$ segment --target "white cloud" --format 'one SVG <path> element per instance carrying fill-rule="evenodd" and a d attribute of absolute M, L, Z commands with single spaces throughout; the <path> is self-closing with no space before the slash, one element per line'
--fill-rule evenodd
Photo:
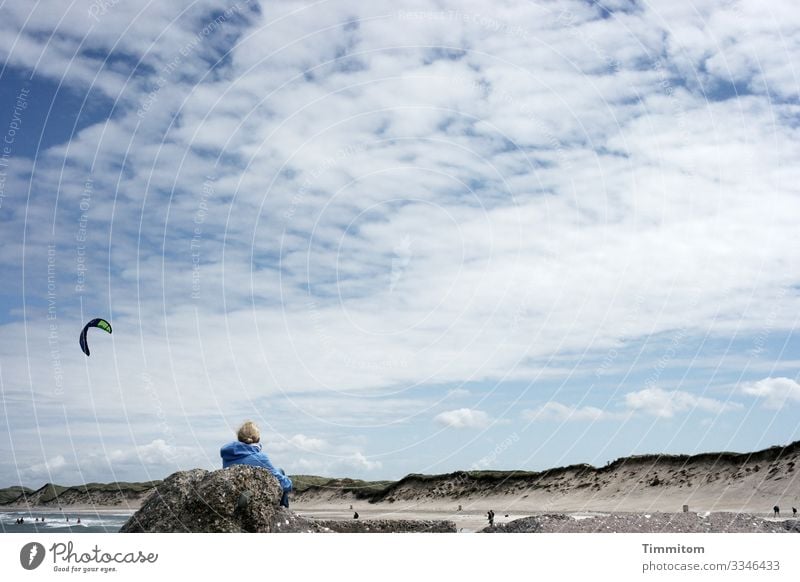
<path fill-rule="evenodd" d="M 266 436 L 262 438 L 266 453 L 277 462 L 277 457 L 293 473 L 311 473 L 330 476 L 374 471 L 382 467 L 382 463 L 376 460 L 372 460 L 353 444 L 349 442 L 340 442 L 333 443 L 321 438 L 307 436 L 303 434 L 296 434 L 287 439 L 283 439 L 277 435 Z"/>
<path fill-rule="evenodd" d="M 491 424 L 491 420 L 489 416 L 486 412 L 480 410 L 465 408 L 443 412 L 437 415 L 434 420 L 444 426 L 460 429 L 481 429 L 486 428 Z"/>
<path fill-rule="evenodd" d="M 257 12 L 255 3 L 227 2 L 242 9 L 184 56 L 182 51 L 222 9 L 219 0 L 191 3 L 119 3 L 90 18 L 91 1 L 48 2 L 6 4 L 0 26 L 0 57 L 30 78 L 62 83 L 62 92 L 85 96 L 89 87 L 117 103 L 111 119 L 81 115 L 83 129 L 56 146 L 40 145 L 34 166 L 19 142 L 6 176 L 0 261 L 10 303 L 0 318 L 0 370 L 2 385 L 34 397 L 39 412 L 84 409 L 87 393 L 99 418 L 145 417 L 160 409 L 168 421 L 218 413 L 278 394 L 317 393 L 302 409 L 318 422 L 306 434 L 326 425 L 394 425 L 432 410 L 425 387 L 489 381 L 511 392 L 521 383 L 571 376 L 581 369 L 546 365 L 579 354 L 600 358 L 622 345 L 654 347 L 669 331 L 685 328 L 685 338 L 758 334 L 769 320 L 772 333 L 791 331 L 800 275 L 786 266 L 800 262 L 797 231 L 800 142 L 796 120 L 799 13 L 790 1 L 699 2 L 655 7 L 645 4 L 603 19 L 597 6 L 586 2 L 502 2 L 487 13 L 485 2 L 421 1 L 400 14 L 392 2 L 275 3 Z M 713 412 L 718 401 L 674 392 L 629 394 L 631 410 L 662 416 L 697 407 Z M 90 363 L 71 356 L 81 308 L 114 316 L 115 335 L 94 343 Z M 47 295 L 47 242 L 57 246 L 58 340 L 53 346 L 40 298 Z M 87 290 L 74 293 L 83 187 L 90 177 L 95 184 L 88 209 Z M 609 412 L 554 403 L 539 412 L 552 418 L 607 419 Z M 22 397 L 10 406 L 8 418 L 30 418 L 30 407 Z M 122 438 L 129 428 L 103 419 L 102 433 Z M 398 395 L 376 403 L 360 397 L 366 392 Z M 297 441 L 297 447 L 324 450 L 325 444 Z M 213 194 L 205 197 L 204 180 L 213 173 Z M 159 87 L 145 116 L 136 113 Z M 27 308 L 20 310 L 24 266 Z M 609 373 L 632 365 L 619 359 Z M 163 457 L 157 445 L 142 454 Z"/>
<path fill-rule="evenodd" d="M 331 445 L 325 440 L 320 438 L 310 437 L 303 434 L 295 434 L 287 439 L 278 435 L 266 435 L 262 436 L 262 442 L 266 448 L 270 451 L 291 452 L 295 453 L 308 452 L 321 452 L 330 449 Z"/>
<path fill-rule="evenodd" d="M 457 389 L 452 389 L 447 392 L 447 398 L 456 398 L 465 397 L 470 395 L 470 391 L 466 389 L 460 388 L 455 388 Z"/>
<path fill-rule="evenodd" d="M 637 414 L 642 414 L 664 418 L 670 418 L 681 412 L 700 410 L 712 413 L 727 412 L 743 408 L 741 404 L 734 402 L 726 402 L 677 390 L 669 391 L 658 388 L 648 388 L 640 391 L 627 393 L 622 403 L 622 410 L 616 412 L 590 406 L 576 407 L 553 401 L 544 404 L 536 408 L 523 411 L 523 418 L 533 421 L 588 421 L 625 420 Z"/>
<path fill-rule="evenodd" d="M 383 465 L 380 461 L 370 459 L 360 451 L 355 451 L 348 454 L 329 456 L 301 457 L 291 462 L 292 473 L 299 474 L 304 473 L 325 476 L 351 476 L 371 472 L 381 469 Z"/>
<path fill-rule="evenodd" d="M 770 377 L 757 381 L 743 384 L 740 389 L 741 393 L 763 399 L 763 404 L 765 408 L 774 409 L 779 409 L 791 402 L 800 402 L 800 384 L 792 379 L 784 377 Z"/>
<path fill-rule="evenodd" d="M 289 442 L 300 450 L 317 451 L 323 450 L 328 447 L 328 443 L 322 439 L 312 437 L 308 437 L 302 434 L 297 434 L 292 437 Z"/>
<path fill-rule="evenodd" d="M 350 455 L 341 459 L 338 464 L 358 470 L 365 470 L 370 471 L 382 468 L 382 463 L 379 461 L 371 461 L 362 452 L 355 452 Z"/>
<path fill-rule="evenodd" d="M 26 476 L 37 479 L 42 478 L 46 478 L 49 480 L 52 478 L 54 473 L 58 473 L 61 469 L 65 468 L 67 464 L 63 455 L 58 455 L 41 463 L 35 464 L 27 468 L 25 472 Z"/>
<path fill-rule="evenodd" d="M 108 459 L 113 464 L 133 464 L 149 466 L 180 465 L 188 468 L 198 461 L 197 451 L 191 447 L 171 445 L 162 439 L 156 439 L 149 443 L 125 449 L 117 449 L 109 452 Z"/>
<path fill-rule="evenodd" d="M 562 421 L 597 421 L 604 420 L 619 419 L 624 416 L 619 413 L 611 412 L 590 406 L 582 407 L 569 406 L 555 401 L 550 401 L 534 409 L 523 411 L 523 417 L 532 421 L 545 421 L 549 420 Z"/>
<path fill-rule="evenodd" d="M 730 402 L 726 402 L 706 397 L 699 396 L 683 391 L 669 391 L 658 388 L 649 388 L 636 392 L 630 392 L 625 395 L 625 404 L 631 411 L 644 413 L 650 415 L 665 418 L 672 418 L 676 413 L 697 410 L 714 413 L 721 413 L 741 408 L 741 404 Z"/>

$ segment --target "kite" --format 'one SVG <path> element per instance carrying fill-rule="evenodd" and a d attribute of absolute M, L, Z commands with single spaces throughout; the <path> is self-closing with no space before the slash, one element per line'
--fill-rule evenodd
<path fill-rule="evenodd" d="M 87 357 L 91 354 L 87 343 L 87 332 L 90 327 L 96 327 L 101 329 L 110 334 L 113 332 L 111 326 L 105 319 L 97 318 L 90 321 L 86 324 L 81 332 L 79 340 L 80 346 Z"/>

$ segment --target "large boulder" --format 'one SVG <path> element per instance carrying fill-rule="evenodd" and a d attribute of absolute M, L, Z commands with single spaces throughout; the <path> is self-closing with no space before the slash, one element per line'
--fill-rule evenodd
<path fill-rule="evenodd" d="M 181 532 L 212 532 L 216 533 L 251 532 L 299 532 L 326 531 L 320 525 L 297 516 L 292 512 L 280 506 L 282 491 L 278 482 L 269 472 L 261 468 L 243 465 L 235 465 L 229 468 L 209 472 L 199 469 L 174 473 L 157 486 L 141 507 L 123 526 L 120 531 L 129 533 L 148 532 L 162 533 Z"/>

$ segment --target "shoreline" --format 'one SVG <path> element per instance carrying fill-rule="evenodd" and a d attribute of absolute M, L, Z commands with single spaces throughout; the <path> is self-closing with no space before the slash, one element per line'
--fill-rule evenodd
<path fill-rule="evenodd" d="M 558 506 L 523 505 L 510 503 L 508 499 L 485 498 L 477 501 L 461 501 L 462 509 L 457 511 L 457 503 L 408 502 L 404 503 L 369 503 L 357 500 L 342 502 L 313 501 L 309 502 L 291 502 L 291 510 L 301 515 L 318 519 L 351 519 L 355 509 L 363 518 L 388 519 L 419 519 L 434 516 L 444 519 L 458 519 L 463 516 L 483 516 L 492 508 L 498 516 L 508 514 L 510 518 L 543 515 L 554 513 L 579 516 L 624 515 L 655 513 L 668 515 L 685 513 L 678 510 L 669 511 L 663 508 L 630 506 L 626 507 L 608 507 L 583 505 L 574 507 Z M 104 505 L 75 504 L 58 506 L 0 506 L 0 514 L 17 513 L 50 513 L 59 514 L 76 513 L 132 515 L 140 509 L 141 505 L 114 506 Z M 758 510 L 745 504 L 740 507 L 711 507 L 698 505 L 686 513 L 703 516 L 723 513 L 748 515 L 771 521 L 780 521 L 799 518 L 787 512 L 775 517 L 772 511 Z"/>
<path fill-rule="evenodd" d="M 77 505 L 73 506 L 61 506 L 61 508 L 55 508 L 48 506 L 34 506 L 4 507 L 0 507 L 0 514 L 15 513 L 42 513 L 75 514 L 79 513 L 92 514 L 107 514 L 132 515 L 140 508 L 118 508 L 107 506 L 102 506 L 98 507 L 82 505 Z"/>
<path fill-rule="evenodd" d="M 783 533 L 800 532 L 800 521 L 790 515 L 779 516 L 741 512 L 596 512 L 592 511 L 554 512 L 550 511 L 495 513 L 494 526 L 490 531 L 486 514 L 476 508 L 459 512 L 439 510 L 432 508 L 404 509 L 385 507 L 358 507 L 359 525 L 368 531 L 382 522 L 425 522 L 448 521 L 454 524 L 456 533 L 719 533 Z M 97 531 L 116 532 L 123 522 L 119 518 L 128 518 L 134 511 L 109 508 L 65 508 L 58 512 L 45 507 L 18 510 L 0 509 L 0 522 L 5 522 L 1 528 L 6 533 L 16 533 L 8 520 L 11 516 L 22 514 L 26 516 L 26 527 L 33 529 L 24 533 L 84 533 L 79 523 L 61 524 L 64 519 L 84 518 L 85 533 Z M 350 507 L 306 506 L 292 508 L 297 516 L 317 522 L 354 523 Z M 51 529 L 41 530 L 42 525 L 33 521 L 36 517 L 46 516 Z M 109 527 L 108 519 L 112 519 L 113 529 L 96 530 L 92 528 Z"/>

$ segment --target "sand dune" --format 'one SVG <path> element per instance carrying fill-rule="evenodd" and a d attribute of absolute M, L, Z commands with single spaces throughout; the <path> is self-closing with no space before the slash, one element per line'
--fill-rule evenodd
<path fill-rule="evenodd" d="M 800 484 L 796 470 L 800 448 L 800 440 L 784 447 L 775 447 L 752 453 L 707 453 L 696 455 L 650 455 L 625 457 L 598 469 L 589 465 L 575 465 L 538 472 L 520 471 L 474 471 L 435 475 L 409 475 L 398 481 L 367 482 L 358 480 L 303 476 L 294 476 L 293 506 L 304 512 L 319 513 L 321 518 L 348 518 L 352 504 L 365 516 L 415 515 L 419 518 L 473 515 L 469 523 L 483 521 L 485 512 L 492 508 L 500 517 L 506 514 L 520 516 L 545 512 L 680 512 L 685 504 L 694 512 L 743 512 L 768 515 L 774 505 L 780 506 L 785 514 L 791 515 L 791 506 L 800 507 Z M 100 484 L 66 487 L 49 484 L 35 491 L 11 490 L 3 507 L 40 506 L 137 508 L 152 490 L 153 482 Z"/>
<path fill-rule="evenodd" d="M 800 481 L 795 470 L 800 452 L 800 440 L 785 447 L 775 447 L 752 453 L 707 453 L 696 455 L 651 455 L 625 457 L 601 468 L 583 464 L 537 472 L 514 471 L 510 472 L 489 471 L 459 472 L 443 475 L 410 475 L 383 488 L 340 487 L 335 483 L 308 486 L 295 495 L 295 505 L 308 508 L 333 507 L 348 503 L 404 507 L 406 511 L 463 507 L 507 513 L 558 511 L 604 511 L 609 512 L 654 511 L 677 512 L 686 504 L 693 511 L 770 512 L 775 504 L 791 512 L 791 507 L 800 505 Z"/>

